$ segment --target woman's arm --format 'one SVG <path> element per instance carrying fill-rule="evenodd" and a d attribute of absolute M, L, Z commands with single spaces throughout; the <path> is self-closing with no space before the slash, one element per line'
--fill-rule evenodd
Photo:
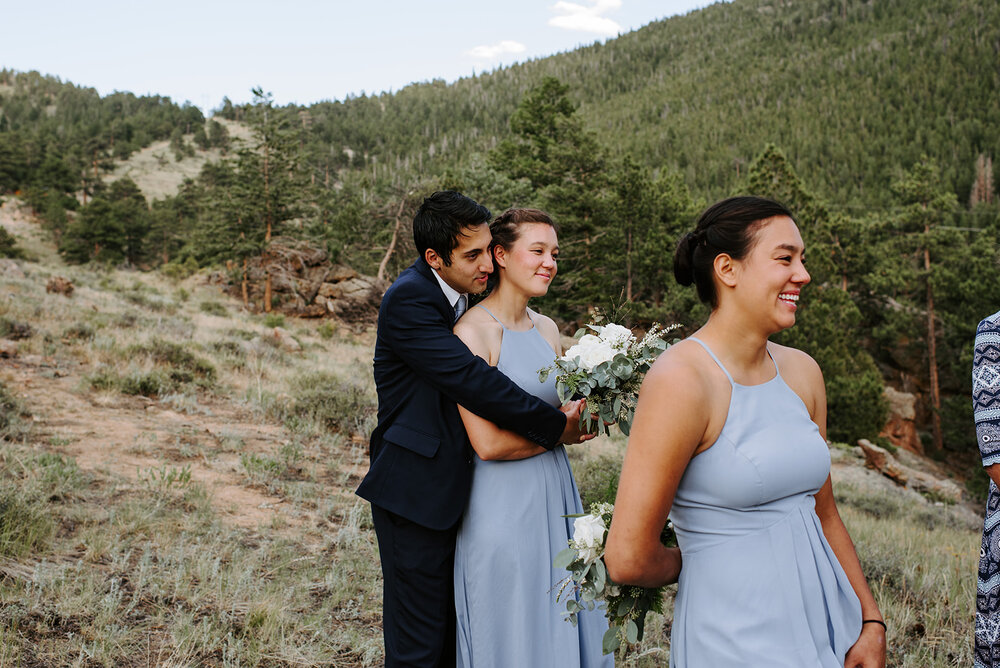
<path fill-rule="evenodd" d="M 625 455 L 612 522 L 607 539 L 605 558 L 609 576 L 616 583 L 653 587 L 677 581 L 681 566 L 681 556 L 678 548 L 667 548 L 660 543 L 660 536 L 667 519 L 680 480 L 692 455 L 703 439 L 708 425 L 707 406 L 711 404 L 705 384 L 694 367 L 685 362 L 683 351 L 670 349 L 656 361 L 643 381 Z"/>
<path fill-rule="evenodd" d="M 884 620 L 868 585 L 853 543 L 838 512 L 832 490 L 832 482 L 830 476 L 815 496 L 815 507 L 826 538 L 841 565 L 861 603 L 862 620 Z M 884 668 L 886 661 L 886 641 L 885 630 L 880 624 L 864 624 L 860 636 L 848 653 L 845 668 Z M 808 404 L 812 418 L 819 428 L 820 433 L 825 441 L 827 430 L 826 418 L 827 412 L 825 388 L 821 371 L 813 359 L 803 354 L 805 360 L 797 362 L 797 370 L 808 383 L 811 400 Z"/>
<path fill-rule="evenodd" d="M 477 415 L 459 405 L 459 411 L 473 448 L 481 460 L 515 460 L 527 458 L 545 452 L 545 449 L 517 434 L 500 428 L 496 424 Z M 494 322 L 476 322 L 467 316 L 456 325 L 454 332 L 469 348 L 475 354 L 494 366 L 499 354 L 499 337 L 491 336 Z M 579 406 L 570 405 L 568 410 L 576 410 L 578 420 Z"/>

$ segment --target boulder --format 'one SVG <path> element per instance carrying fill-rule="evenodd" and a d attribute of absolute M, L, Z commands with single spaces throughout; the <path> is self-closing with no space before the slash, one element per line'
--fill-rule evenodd
<path fill-rule="evenodd" d="M 316 304 L 306 305 L 298 308 L 295 314 L 300 317 L 305 318 L 319 318 L 325 316 L 328 312 L 325 304 L 314 303 Z"/>
<path fill-rule="evenodd" d="M 902 486 L 906 486 L 909 478 L 905 470 L 887 450 L 870 442 L 866 439 L 862 439 L 857 442 L 864 454 L 867 466 L 881 473 Z"/>
<path fill-rule="evenodd" d="M 887 450 L 870 442 L 866 439 L 857 441 L 864 454 L 867 466 L 878 471 L 901 486 L 912 489 L 933 500 L 954 503 L 959 503 L 964 499 L 963 488 L 950 479 L 938 477 L 932 473 L 916 469 L 902 464 Z M 915 462 L 919 460 L 912 455 L 908 455 Z"/>
<path fill-rule="evenodd" d="M 308 267 L 303 274 L 303 279 L 310 282 L 321 284 L 327 281 L 328 277 L 331 273 L 331 268 L 328 266 L 324 266 L 320 266 Z"/>
<path fill-rule="evenodd" d="M 18 350 L 18 345 L 15 341 L 7 339 L 0 339 L 0 358 L 12 358 L 17 356 Z"/>
<path fill-rule="evenodd" d="M 917 454 L 924 455 L 924 450 L 918 434 L 915 421 L 916 415 L 916 395 L 899 391 L 888 385 L 883 392 L 889 407 L 889 418 L 879 435 L 885 437 L 895 446 Z"/>
<path fill-rule="evenodd" d="M 330 270 L 328 275 L 325 280 L 332 283 L 336 283 L 360 277 L 358 273 L 349 267 L 342 265 L 334 265 Z"/>
<path fill-rule="evenodd" d="M 71 296 L 74 290 L 74 287 L 71 281 L 67 278 L 55 276 L 49 279 L 46 286 L 46 292 L 61 294 L 67 297 Z"/>
<path fill-rule="evenodd" d="M 374 281 L 361 277 L 355 277 L 335 283 L 328 282 L 323 284 L 319 287 L 318 294 L 324 297 L 328 300 L 343 300 L 354 301 L 366 299 L 372 291 L 374 287 Z"/>

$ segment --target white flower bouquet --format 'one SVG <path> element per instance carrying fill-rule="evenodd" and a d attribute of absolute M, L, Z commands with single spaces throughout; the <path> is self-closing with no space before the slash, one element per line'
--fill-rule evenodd
<path fill-rule="evenodd" d="M 577 615 L 584 610 L 594 610 L 599 602 L 609 622 L 609 628 L 603 639 L 603 653 L 608 654 L 637 643 L 643 638 L 644 624 L 649 611 L 662 612 L 664 587 L 648 588 L 616 584 L 608 577 L 604 560 L 605 544 L 614 508 L 611 503 L 597 503 L 592 506 L 589 513 L 575 517 L 573 537 L 569 542 L 569 547 L 558 554 L 553 561 L 554 567 L 567 569 L 571 573 L 562 581 L 558 596 L 560 600 L 568 589 L 573 594 L 567 598 L 564 617 L 575 626 L 578 622 Z M 677 545 L 672 526 L 668 523 L 661 535 L 661 543 L 670 546 Z"/>
<path fill-rule="evenodd" d="M 655 322 L 642 339 L 637 339 L 629 329 L 613 323 L 603 325 L 592 323 L 575 334 L 579 340 L 550 366 L 539 370 L 539 380 L 544 383 L 551 372 L 556 371 L 556 386 L 559 398 L 564 404 L 579 394 L 587 399 L 587 409 L 581 416 L 581 426 L 592 432 L 595 417 L 602 421 L 607 434 L 609 424 L 617 424 L 623 434 L 628 435 L 634 414 L 638 392 L 643 377 L 655 360 L 668 346 L 663 336 L 677 326 L 664 328 Z"/>

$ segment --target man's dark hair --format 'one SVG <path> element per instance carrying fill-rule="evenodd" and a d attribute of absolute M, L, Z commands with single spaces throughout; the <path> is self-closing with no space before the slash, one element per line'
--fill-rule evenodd
<path fill-rule="evenodd" d="M 426 198 L 418 209 L 413 221 L 413 235 L 416 248 L 422 258 L 428 248 L 434 250 L 446 266 L 450 266 L 452 252 L 458 245 L 458 236 L 463 233 L 463 229 L 477 226 L 489 222 L 492 215 L 489 209 L 469 198 L 455 191 L 438 191 Z"/>

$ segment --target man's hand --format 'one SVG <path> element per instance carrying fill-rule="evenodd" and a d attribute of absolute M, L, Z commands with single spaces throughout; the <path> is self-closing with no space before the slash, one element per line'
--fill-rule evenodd
<path fill-rule="evenodd" d="M 580 428 L 580 417 L 586 406 L 586 399 L 571 401 L 559 409 L 567 416 L 567 421 L 566 426 L 560 438 L 560 442 L 569 444 L 574 443 L 580 443 L 594 438 L 597 434 L 593 434 L 587 433 Z"/>

